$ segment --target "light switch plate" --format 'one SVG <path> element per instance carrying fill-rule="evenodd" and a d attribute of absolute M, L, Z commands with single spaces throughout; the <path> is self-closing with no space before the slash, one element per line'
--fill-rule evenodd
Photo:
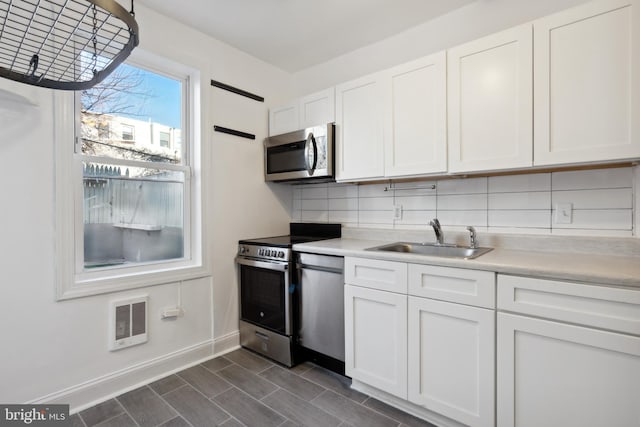
<path fill-rule="evenodd" d="M 572 211 L 573 213 L 572 203 L 557 203 L 555 206 L 555 224 L 572 224 Z"/>

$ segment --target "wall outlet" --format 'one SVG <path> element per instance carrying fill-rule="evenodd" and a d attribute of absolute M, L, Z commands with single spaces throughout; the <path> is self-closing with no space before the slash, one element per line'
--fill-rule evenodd
<path fill-rule="evenodd" d="M 402 218 L 402 205 L 394 205 L 393 210 L 393 219 L 396 220 L 401 220 Z"/>
<path fill-rule="evenodd" d="M 572 211 L 573 213 L 572 203 L 557 203 L 555 206 L 555 224 L 572 224 Z"/>

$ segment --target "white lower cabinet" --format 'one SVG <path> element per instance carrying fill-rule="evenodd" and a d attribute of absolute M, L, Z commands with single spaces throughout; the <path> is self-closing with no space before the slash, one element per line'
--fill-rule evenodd
<path fill-rule="evenodd" d="M 498 313 L 497 362 L 498 427 L 538 427 L 542 426 L 575 427 L 627 427 L 640 425 L 640 337 L 633 336 L 505 313 Z"/>
<path fill-rule="evenodd" d="M 480 308 L 423 298 L 409 296 L 408 307 L 408 397 L 409 401 L 469 426 L 491 427 L 495 425 L 494 372 L 494 350 L 495 313 L 493 309 Z"/>
<path fill-rule="evenodd" d="M 546 280 L 499 274 L 498 278 L 497 301 L 499 311 L 497 318 L 497 427 L 529 427 L 550 426 L 573 427 L 621 427 L 640 426 L 640 290 L 635 289 Z"/>
<path fill-rule="evenodd" d="M 640 289 L 541 279 L 465 269 L 346 257 L 344 265 L 349 266 L 345 275 L 346 373 L 360 383 L 383 392 L 378 397 L 442 426 L 512 427 L 623 427 L 640 426 Z"/>
<path fill-rule="evenodd" d="M 455 268 L 450 268 L 359 258 L 345 257 L 345 370 L 347 375 L 360 383 L 401 399 L 394 402 L 433 422 L 448 426 L 460 426 L 495 427 L 495 273 Z"/>
<path fill-rule="evenodd" d="M 489 427 L 495 425 L 494 409 L 495 405 L 494 392 L 494 351 L 495 311 L 491 310 L 423 298 L 409 297 L 409 361 L 409 401 L 467 425 Z"/>
<path fill-rule="evenodd" d="M 403 399 L 407 399 L 407 295 L 347 285 L 345 285 L 345 373 L 352 378 Z"/>

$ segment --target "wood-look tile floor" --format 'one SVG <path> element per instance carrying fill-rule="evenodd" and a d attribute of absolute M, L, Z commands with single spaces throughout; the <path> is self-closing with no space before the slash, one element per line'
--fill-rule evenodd
<path fill-rule="evenodd" d="M 244 349 L 240 349 L 169 376 L 73 415 L 71 419 L 73 427 L 111 426 L 170 427 L 238 426 L 257 427 L 325 426 L 340 427 L 433 427 L 433 425 L 389 406 L 373 398 L 351 389 L 349 379 L 310 363 L 305 363 L 290 369 L 285 368 Z"/>

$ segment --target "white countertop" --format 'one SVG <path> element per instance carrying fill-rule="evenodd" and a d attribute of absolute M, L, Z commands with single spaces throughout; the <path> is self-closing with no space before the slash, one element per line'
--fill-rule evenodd
<path fill-rule="evenodd" d="M 389 241 L 340 238 L 292 245 L 294 251 L 343 256 L 351 256 L 403 262 L 492 271 L 500 273 L 530 276 L 555 280 L 565 280 L 589 283 L 640 288 L 640 256 L 618 256 L 594 254 L 547 252 L 529 251 L 497 248 L 475 259 L 469 260 L 428 256 L 396 252 L 366 251 L 365 249 L 394 242 Z"/>

